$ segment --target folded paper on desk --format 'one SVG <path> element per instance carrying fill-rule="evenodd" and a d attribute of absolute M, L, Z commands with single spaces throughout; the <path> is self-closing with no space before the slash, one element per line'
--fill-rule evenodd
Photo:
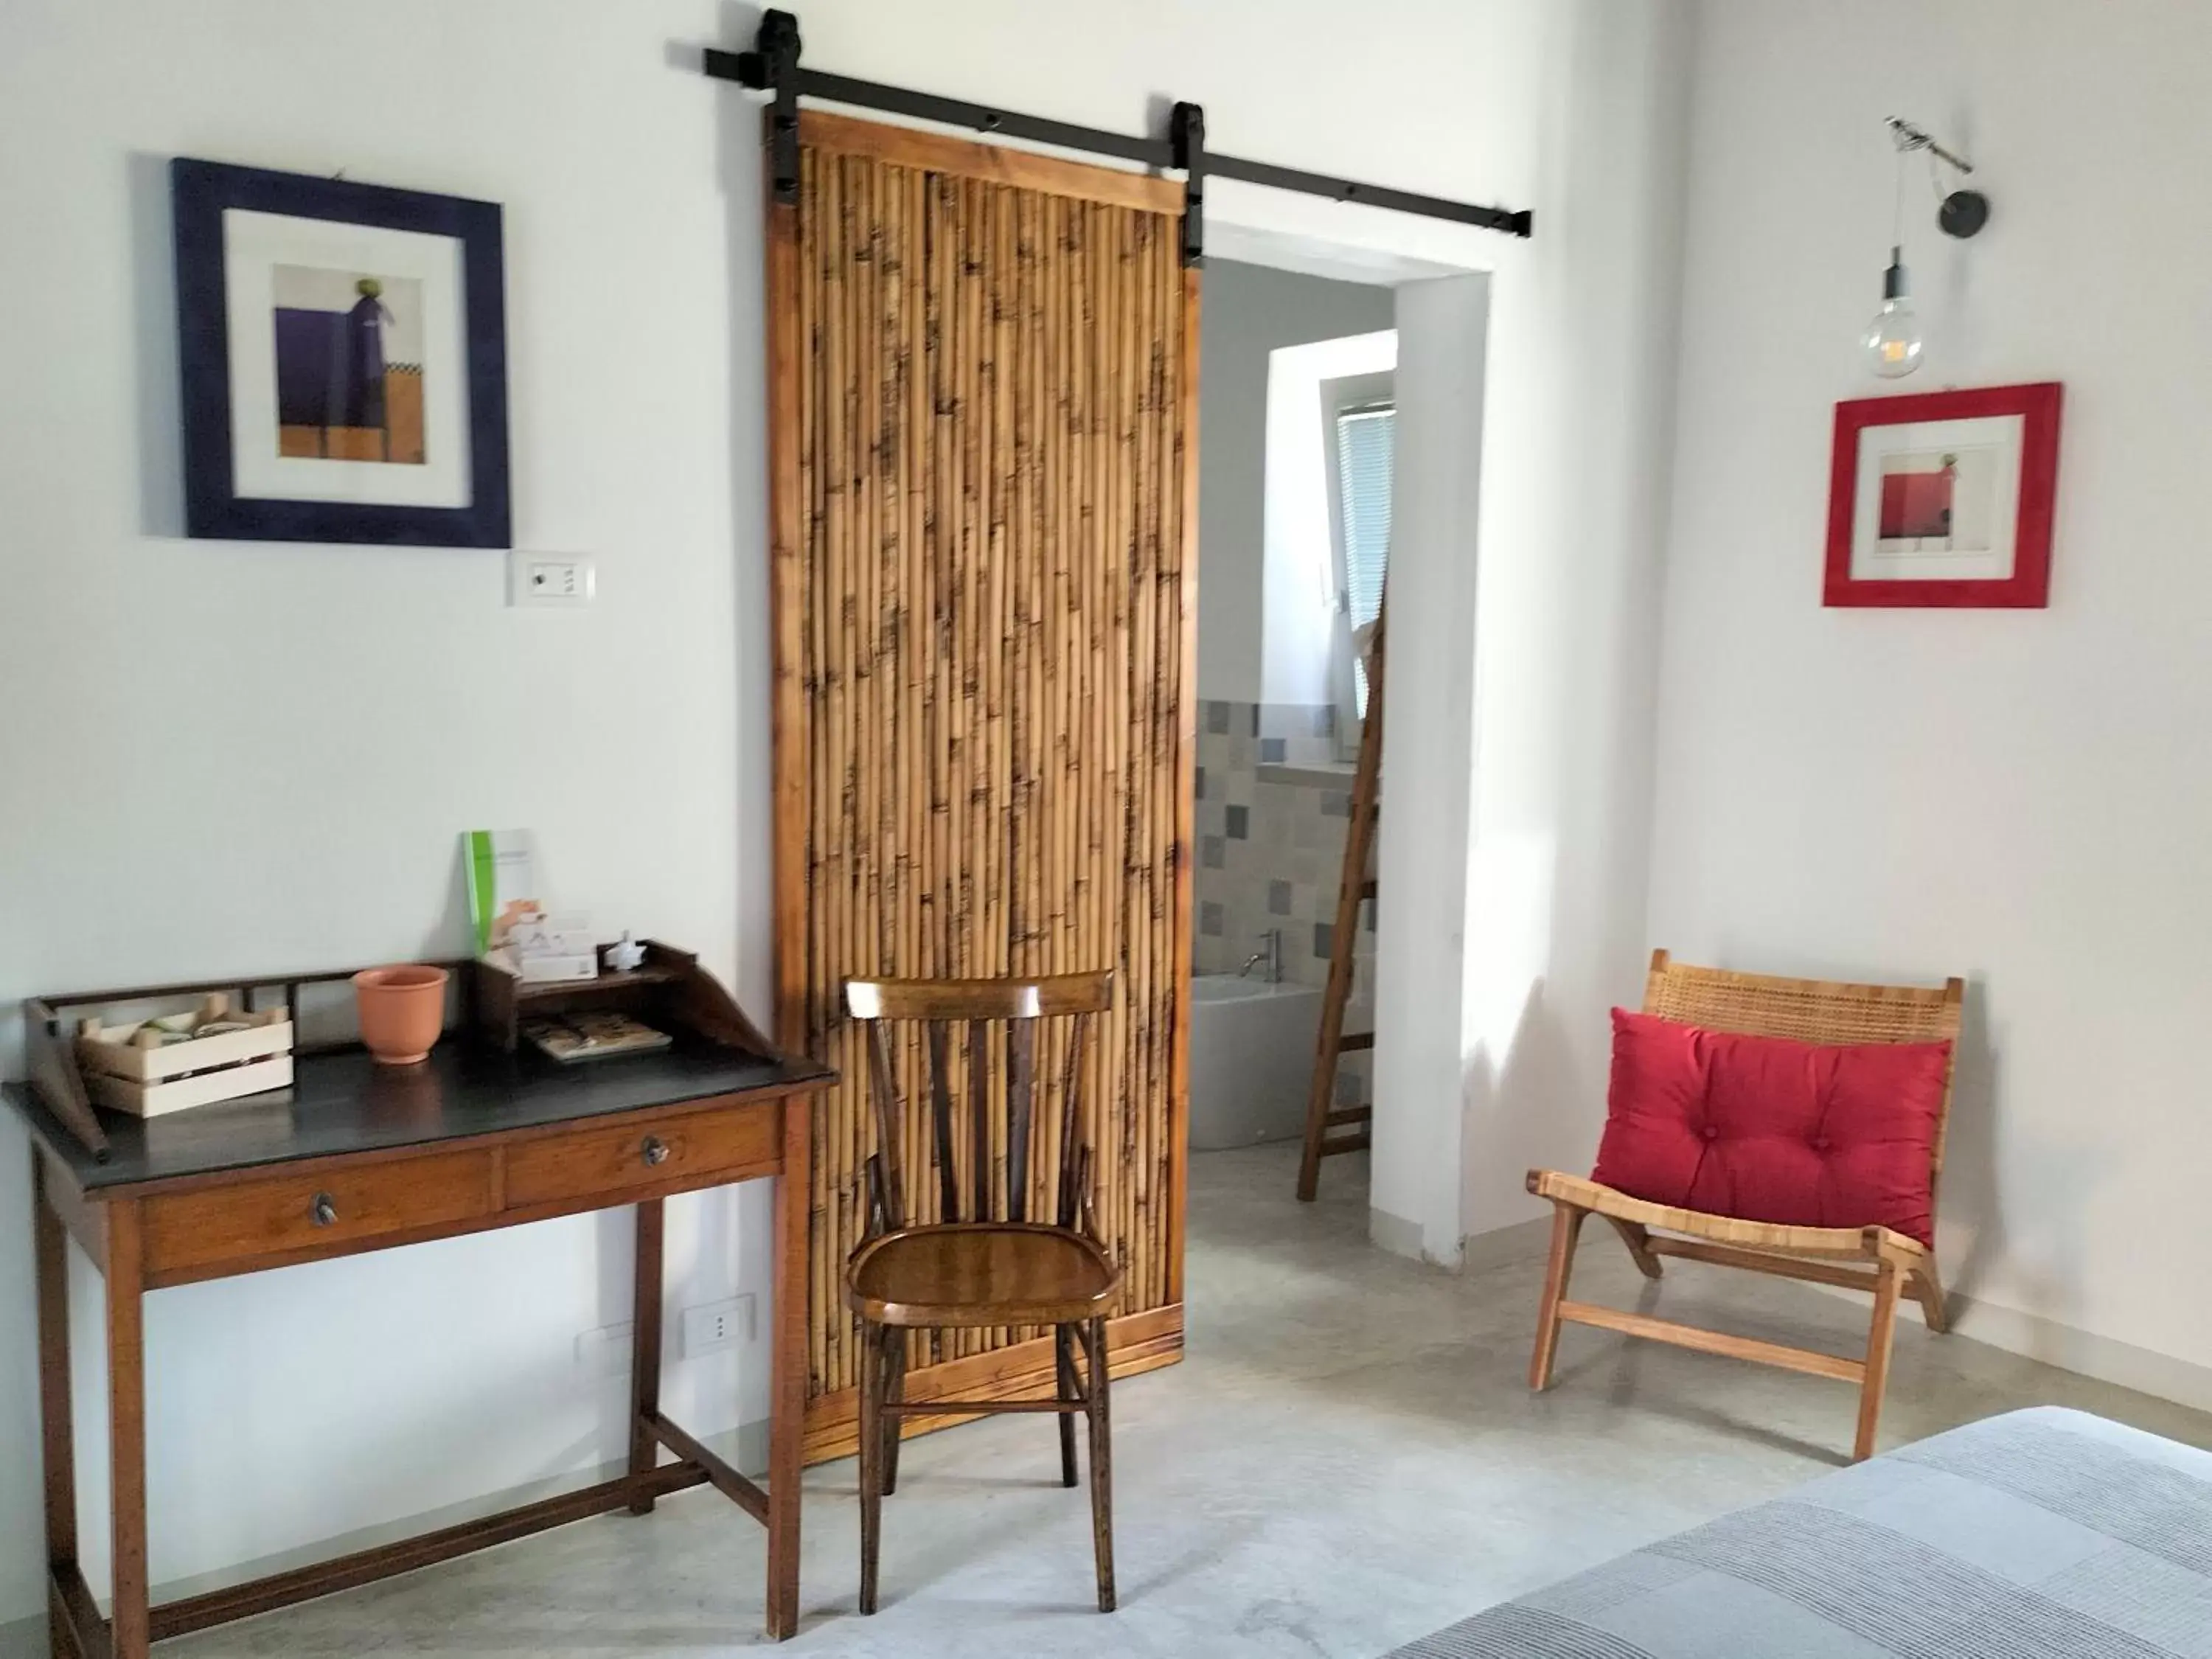
<path fill-rule="evenodd" d="M 592 979 L 599 970 L 596 945 L 585 915 L 550 913 L 538 871 L 533 834 L 528 830 L 473 831 L 463 834 L 462 848 L 471 913 L 478 954 L 505 967 L 527 983 Z"/>
<path fill-rule="evenodd" d="M 542 914 L 544 908 L 538 880 L 533 834 L 527 830 L 471 830 L 462 835 L 462 853 L 477 951 L 483 954 L 502 944 L 515 919 L 526 914 Z"/>
<path fill-rule="evenodd" d="M 521 1033 L 544 1054 L 565 1064 L 660 1049 L 672 1046 L 670 1035 L 615 1011 L 573 1011 L 560 1017 L 524 1021 Z"/>

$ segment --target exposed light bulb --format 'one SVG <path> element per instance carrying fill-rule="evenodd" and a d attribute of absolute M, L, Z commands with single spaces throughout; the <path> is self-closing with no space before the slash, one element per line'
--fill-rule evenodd
<path fill-rule="evenodd" d="M 1884 275 L 1884 303 L 1863 337 L 1862 343 L 1872 372 L 1881 378 L 1899 378 L 1913 373 L 1920 364 L 1923 344 L 1919 322 L 1910 296 L 1906 270 L 1901 262 L 1901 248 L 1893 246 L 1892 261 Z"/>

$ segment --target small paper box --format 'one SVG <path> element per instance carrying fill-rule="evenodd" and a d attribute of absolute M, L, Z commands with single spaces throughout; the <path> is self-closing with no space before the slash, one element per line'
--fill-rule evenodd
<path fill-rule="evenodd" d="M 294 1027 L 289 1009 L 280 1007 L 234 1017 L 246 1022 L 248 1029 L 164 1044 L 147 1041 L 154 1028 L 145 1022 L 105 1028 L 96 1017 L 80 1023 L 76 1052 L 87 1091 L 98 1103 L 146 1118 L 289 1085 L 293 1079 Z M 230 1018 L 224 998 L 210 997 L 200 1011 L 202 1022 Z"/>
<path fill-rule="evenodd" d="M 538 952 L 521 953 L 514 958 L 519 977 L 526 984 L 588 980 L 598 976 L 599 966 L 595 951 L 588 949 L 579 954 Z"/>
<path fill-rule="evenodd" d="M 591 933 L 587 919 L 580 915 L 547 915 L 519 921 L 509 933 L 507 945 L 520 959 L 535 957 L 577 957 L 594 954 L 598 943 Z"/>
<path fill-rule="evenodd" d="M 509 947 L 500 947 L 484 954 L 479 960 L 525 984 L 544 984 L 586 981 L 598 978 L 599 969 L 595 949 L 572 955 L 524 953 Z"/>

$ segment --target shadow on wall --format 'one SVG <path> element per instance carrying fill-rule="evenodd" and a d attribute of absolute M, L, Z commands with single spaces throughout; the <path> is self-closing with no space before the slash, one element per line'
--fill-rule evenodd
<path fill-rule="evenodd" d="M 716 84 L 706 94 L 715 98 L 721 185 L 727 202 L 727 251 L 732 316 L 730 378 L 731 506 L 735 559 L 736 707 L 744 711 L 774 707 L 768 597 L 771 590 L 768 444 L 768 370 L 765 329 L 747 319 L 765 319 L 767 286 L 763 234 L 766 193 L 759 101 L 731 86 Z M 769 803 L 772 781 L 772 730 L 767 719 L 746 718 L 738 721 L 737 798 L 732 805 L 738 831 L 739 868 L 749 872 L 753 897 L 740 886 L 739 955 L 735 990 L 747 1006 L 767 1005 L 772 968 L 766 943 L 775 906 L 770 886 L 775 852 Z M 731 0 L 720 8 L 719 40 L 725 45 L 752 42 L 763 8 Z M 698 45 L 671 42 L 671 54 L 684 70 L 699 70 L 704 60 Z"/>
<path fill-rule="evenodd" d="M 1468 1152 L 1461 1206 L 1463 1221 L 1485 1232 L 1544 1214 L 1531 1199 L 1514 1205 L 1528 1167 L 1551 1162 L 1567 1169 L 1587 1170 L 1595 1160 L 1595 1143 L 1581 1149 L 1553 1145 L 1550 1124 L 1576 1116 L 1574 1048 L 1571 1033 L 1547 1000 L 1548 981 L 1540 976 L 1529 981 L 1501 1052 L 1494 1038 L 1486 1036 L 1462 1071 L 1462 1145 Z M 1524 1118 L 1531 1102 L 1546 1104 L 1546 1122 L 1530 1123 Z M 1486 1030 L 1495 1033 L 1503 1023 L 1486 1019 Z M 1513 1204 L 1511 1213 L 1502 1211 L 1500 1204 Z"/>
<path fill-rule="evenodd" d="M 150 538 L 180 538 L 185 532 L 180 433 L 181 419 L 168 157 L 145 152 L 131 152 L 125 159 L 131 228 L 139 451 L 139 519 L 141 532 Z"/>
<path fill-rule="evenodd" d="M 1952 1297 L 1973 1297 L 1992 1262 L 2003 1257 L 2006 1233 L 1997 1172 L 1996 1112 L 1998 1063 L 1988 1029 L 1985 981 L 1978 977 L 1969 980 L 1954 1066 L 1953 1099 L 1946 1138 L 1943 1174 L 1938 1195 L 1938 1261 L 1948 1275 L 1945 1288 Z M 1962 1231 L 1966 1237 L 1965 1249 L 1954 1262 L 1943 1260 L 1952 1238 Z"/>
<path fill-rule="evenodd" d="M 1988 1021 L 1988 989 L 1984 977 L 1970 977 L 1964 1012 L 1939 1210 L 1939 1247 L 1948 1249 L 1950 1234 L 1965 1233 L 1965 1249 L 1948 1268 L 1947 1289 L 1954 1297 L 1978 1300 L 1994 1262 L 2006 1262 L 2006 1278 L 1998 1288 L 2004 1302 L 2040 1320 L 2067 1327 L 2075 1322 L 2077 1296 L 2065 1267 L 2085 1255 L 2090 1197 L 2119 1173 L 2120 1157 L 2087 1133 L 2061 1142 L 2039 1138 L 2035 1144 L 2006 1143 L 2000 1133 L 2001 1064 Z M 1999 1195 L 2008 1183 L 2016 1189 L 2064 1195 L 2024 1220 L 2027 1231 L 2016 1239 Z M 2066 1366 L 2070 1359 L 2039 1340 L 2029 1352 L 2036 1358 Z M 2011 1166 L 2001 1173 L 2001 1157 Z"/>

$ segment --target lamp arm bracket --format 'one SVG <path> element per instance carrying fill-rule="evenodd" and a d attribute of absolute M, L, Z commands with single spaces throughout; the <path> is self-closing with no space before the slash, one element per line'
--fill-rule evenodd
<path fill-rule="evenodd" d="M 1926 150 L 1961 173 L 1972 173 L 1974 170 L 1972 163 L 1940 143 L 1925 130 L 1900 118 L 1892 117 L 1887 120 L 1898 149 L 1902 152 Z"/>

